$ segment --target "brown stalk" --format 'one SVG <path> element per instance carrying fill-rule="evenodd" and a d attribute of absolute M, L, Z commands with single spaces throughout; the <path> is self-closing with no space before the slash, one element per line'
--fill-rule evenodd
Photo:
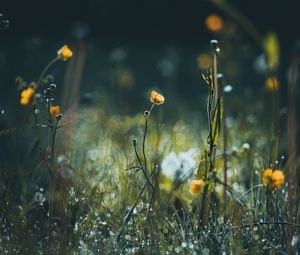
<path fill-rule="evenodd" d="M 288 93 L 288 124 L 287 122 L 288 130 L 288 220 L 292 223 L 296 223 L 297 211 L 297 177 L 296 168 L 297 156 L 296 141 L 297 137 L 296 116 L 296 89 L 297 73 L 299 57 L 299 51 L 293 57 L 289 82 Z M 293 237 L 295 234 L 295 225 L 289 225 L 288 234 L 288 254 L 294 254 L 292 242 Z"/>
<path fill-rule="evenodd" d="M 222 74 L 218 74 L 218 78 L 220 87 L 221 89 L 221 93 L 223 97 L 223 115 L 222 122 L 223 142 L 223 167 L 224 181 L 224 185 L 227 186 L 227 160 L 228 162 L 227 151 L 228 145 L 226 117 L 226 111 L 224 93 L 224 78 Z M 223 200 L 224 208 L 223 206 L 224 212 L 224 220 L 226 219 L 227 199 L 227 195 L 225 187 L 224 189 L 223 196 Z"/>

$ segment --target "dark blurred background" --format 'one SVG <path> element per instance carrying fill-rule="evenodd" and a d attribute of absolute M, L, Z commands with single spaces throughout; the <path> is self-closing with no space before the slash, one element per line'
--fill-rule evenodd
<path fill-rule="evenodd" d="M 19 94 L 14 78 L 19 75 L 29 82 L 37 79 L 43 68 L 55 55 L 57 50 L 64 44 L 69 44 L 75 54 L 74 59 L 66 63 L 61 61 L 49 72 L 54 75 L 56 83 L 60 89 L 59 100 L 68 100 L 60 103 L 67 108 L 83 94 L 97 91 L 101 95 L 111 95 L 116 108 L 129 113 L 141 111 L 145 104 L 145 93 L 152 88 L 159 88 L 168 95 L 176 95 L 176 105 L 180 104 L 187 105 L 187 109 L 193 109 L 206 91 L 195 58 L 201 53 L 209 53 L 209 41 L 217 36 L 207 30 L 204 24 L 205 18 L 212 13 L 220 15 L 228 24 L 234 24 L 233 20 L 209 1 L 199 0 L 181 1 L 177 0 L 129 1 L 116 0 L 54 1 L 32 1 L 2 0 L 0 7 L 0 12 L 4 21 L 0 33 L 0 105 L 8 114 L 16 110 L 12 105 L 18 106 Z M 286 78 L 294 44 L 299 38 L 299 21 L 300 1 L 252 1 L 230 0 L 229 2 L 251 21 L 263 35 L 270 31 L 277 33 L 281 47 L 281 61 L 279 73 L 282 82 L 286 84 Z M 265 76 L 261 73 L 256 73 L 253 66 L 256 59 L 262 52 L 245 31 L 234 25 L 234 35 L 223 46 L 225 56 L 220 65 L 229 83 L 233 85 L 236 94 L 242 87 L 249 95 L 250 99 L 256 89 L 263 87 Z M 76 90 L 71 99 L 66 99 L 66 88 L 71 89 L 74 83 Z M 125 107 L 122 101 L 131 103 Z M 119 74 L 121 82 L 115 80 Z"/>
<path fill-rule="evenodd" d="M 100 41 L 131 42 L 135 41 L 142 42 L 164 42 L 174 41 L 178 43 L 202 43 L 210 38 L 210 34 L 203 28 L 203 20 L 209 13 L 219 11 L 210 1 L 200 0 L 191 0 L 187 2 L 176 0 L 163 0 L 143 1 L 133 0 L 129 1 L 115 0 L 108 1 L 100 0 L 71 1 L 67 0 L 61 1 L 35 1 L 31 0 L 27 1 L 7 0 L 1 2 L 1 12 L 10 22 L 10 29 L 1 37 L 7 37 L 11 40 L 21 40 L 29 36 L 42 35 L 53 39 L 66 37 L 76 22 L 84 22 L 89 26 L 91 34 Z M 256 0 L 250 1 L 230 0 L 231 3 L 253 22 L 263 32 L 273 29 L 280 33 L 283 43 L 290 43 L 298 38 L 297 28 L 300 24 L 299 20 L 300 2 L 296 0 L 278 1 L 265 0 L 261 1 Z"/>

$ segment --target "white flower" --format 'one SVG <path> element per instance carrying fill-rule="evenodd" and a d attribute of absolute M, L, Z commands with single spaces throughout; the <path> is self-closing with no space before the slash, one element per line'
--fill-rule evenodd
<path fill-rule="evenodd" d="M 88 158 L 93 161 L 95 161 L 99 159 L 100 157 L 100 152 L 96 149 L 92 149 L 88 151 Z"/>
<path fill-rule="evenodd" d="M 192 149 L 186 152 L 180 152 L 178 155 L 174 152 L 172 152 L 166 156 L 163 160 L 161 164 L 162 174 L 174 181 L 180 179 L 178 180 L 183 180 L 189 176 L 192 172 L 191 172 L 195 166 L 195 162 L 193 158 L 193 157 L 197 151 L 198 150 Z"/>

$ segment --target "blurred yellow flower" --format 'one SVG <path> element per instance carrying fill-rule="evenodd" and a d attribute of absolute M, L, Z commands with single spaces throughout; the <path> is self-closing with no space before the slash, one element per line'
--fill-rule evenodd
<path fill-rule="evenodd" d="M 131 72 L 125 69 L 119 68 L 113 72 L 117 86 L 122 89 L 131 89 L 134 85 L 135 81 L 134 77 Z"/>
<path fill-rule="evenodd" d="M 202 192 L 204 188 L 205 184 L 205 182 L 201 179 L 197 180 L 192 180 L 190 184 L 189 190 L 191 194 L 196 195 Z"/>
<path fill-rule="evenodd" d="M 271 32 L 272 33 L 268 33 L 264 40 L 263 45 L 266 54 L 267 60 L 267 66 L 270 71 L 274 71 L 278 68 L 279 64 L 280 56 L 280 52 L 279 41 L 277 36 L 275 33 Z"/>
<path fill-rule="evenodd" d="M 56 117 L 58 114 L 59 116 L 60 110 L 60 106 L 50 106 L 50 109 L 49 109 L 51 116 Z"/>
<path fill-rule="evenodd" d="M 265 86 L 268 90 L 273 91 L 277 91 L 279 88 L 279 82 L 277 78 L 275 77 L 270 77 L 266 80 L 265 85 Z"/>
<path fill-rule="evenodd" d="M 264 170 L 262 178 L 262 182 L 264 186 L 270 185 L 272 182 L 272 176 L 273 170 L 269 168 L 268 168 Z"/>
<path fill-rule="evenodd" d="M 34 89 L 30 87 L 26 89 L 21 92 L 20 104 L 23 105 L 28 105 L 31 101 L 32 98 L 34 94 Z"/>
<path fill-rule="evenodd" d="M 150 97 L 151 102 L 157 105 L 163 104 L 165 100 L 164 96 L 163 96 L 157 92 L 156 91 L 152 91 Z"/>
<path fill-rule="evenodd" d="M 207 16 L 205 20 L 205 23 L 208 30 L 212 32 L 217 32 L 221 30 L 223 28 L 224 24 L 223 19 L 219 16 L 215 14 L 210 14 L 212 15 Z"/>
<path fill-rule="evenodd" d="M 268 168 L 269 169 L 265 169 L 263 173 L 262 180 L 264 186 L 268 186 L 269 188 L 274 189 L 280 188 L 285 181 L 285 177 L 283 172 L 281 170 L 277 170 L 273 171 L 272 169 Z"/>
<path fill-rule="evenodd" d="M 275 170 L 272 175 L 272 187 L 276 189 L 276 188 L 280 188 L 285 181 L 285 177 L 283 172 L 280 170 Z"/>
<path fill-rule="evenodd" d="M 203 70 L 209 69 L 212 65 L 212 61 L 213 63 L 211 55 L 207 54 L 200 54 L 197 58 L 196 60 L 198 65 L 199 70 L 200 69 L 205 69 Z"/>
<path fill-rule="evenodd" d="M 64 45 L 61 49 L 57 51 L 57 55 L 63 60 L 65 60 L 65 61 L 73 56 L 73 53 L 71 49 L 66 45 Z"/>

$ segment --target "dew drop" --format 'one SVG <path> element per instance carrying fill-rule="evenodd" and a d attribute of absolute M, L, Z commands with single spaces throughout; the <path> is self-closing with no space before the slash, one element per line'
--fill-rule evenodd
<path fill-rule="evenodd" d="M 226 85 L 224 88 L 224 92 L 228 92 L 227 93 L 232 91 L 233 89 L 234 88 L 230 85 Z"/>

